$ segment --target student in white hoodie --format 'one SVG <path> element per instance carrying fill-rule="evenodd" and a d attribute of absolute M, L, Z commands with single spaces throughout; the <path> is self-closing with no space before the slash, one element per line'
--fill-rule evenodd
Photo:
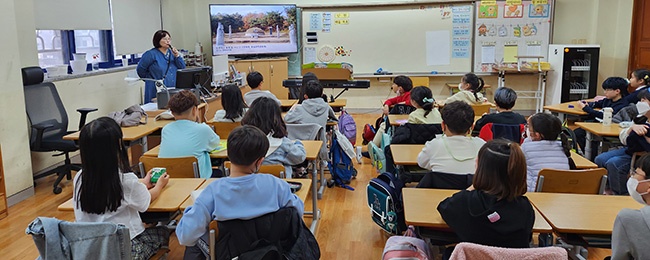
<path fill-rule="evenodd" d="M 333 109 L 322 99 L 323 88 L 318 81 L 313 80 L 308 82 L 305 88 L 304 100 L 303 100 L 302 104 L 296 104 L 291 108 L 284 118 L 286 123 L 293 124 L 297 124 L 314 123 L 325 127 L 327 123 L 328 118 L 336 119 Z"/>
<path fill-rule="evenodd" d="M 650 201 L 650 155 L 644 155 L 636 162 L 635 169 L 627 182 L 627 189 L 631 197 L 636 201 L 644 206 L 640 210 L 630 209 L 624 209 L 619 212 L 615 220 L 612 235 L 612 255 L 611 259 L 615 260 L 622 259 L 650 259 L 650 240 L 646 238 L 650 231 L 650 207 L 648 206 Z"/>
<path fill-rule="evenodd" d="M 419 154 L 417 160 L 420 167 L 433 171 L 454 174 L 469 174 L 474 173 L 476 157 L 480 148 L 486 143 L 482 138 L 468 136 L 471 130 L 474 119 L 474 112 L 471 106 L 462 101 L 456 101 L 445 105 L 441 111 L 442 121 L 441 125 L 444 133 L 441 137 L 428 141 L 423 149 Z"/>

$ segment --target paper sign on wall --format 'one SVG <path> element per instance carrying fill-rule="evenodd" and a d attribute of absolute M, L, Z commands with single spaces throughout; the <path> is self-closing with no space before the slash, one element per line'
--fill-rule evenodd
<path fill-rule="evenodd" d="M 548 0 L 532 0 L 531 3 L 533 5 L 544 4 L 548 4 Z"/>
<path fill-rule="evenodd" d="M 496 0 L 482 0 L 481 3 L 481 5 L 497 5 Z"/>
<path fill-rule="evenodd" d="M 450 65 L 450 31 L 446 30 L 440 31 L 430 31 L 426 32 L 426 57 L 428 66 L 441 65 Z"/>
<path fill-rule="evenodd" d="M 520 5 L 522 4 L 522 0 L 506 0 L 506 5 Z"/>
<path fill-rule="evenodd" d="M 518 46 L 516 45 L 507 45 L 505 46 L 504 47 L 504 62 L 507 63 L 515 63 L 517 62 L 517 58 L 514 56 L 518 56 Z"/>
<path fill-rule="evenodd" d="M 494 63 L 495 61 L 495 53 L 496 47 L 494 46 L 482 46 L 481 51 L 481 63 Z"/>

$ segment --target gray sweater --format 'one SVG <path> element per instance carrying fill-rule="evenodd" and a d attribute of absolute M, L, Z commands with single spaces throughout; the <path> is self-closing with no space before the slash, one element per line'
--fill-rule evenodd
<path fill-rule="evenodd" d="M 296 106 L 288 112 L 285 118 L 286 123 L 291 124 L 298 124 L 313 123 L 325 127 L 327 123 L 328 118 L 336 119 L 335 115 L 332 108 L 321 98 L 312 98 L 304 100 L 302 104 Z"/>
<path fill-rule="evenodd" d="M 539 171 L 544 168 L 548 168 L 565 170 L 569 170 L 570 168 L 567 156 L 564 152 L 560 141 L 551 141 L 547 140 L 535 141 L 531 141 L 530 138 L 526 138 L 521 148 L 526 158 L 527 170 L 527 190 L 530 192 L 535 191 L 535 189 L 537 182 Z"/>
<path fill-rule="evenodd" d="M 250 107 L 253 102 L 258 98 L 263 97 L 267 97 L 276 100 L 279 106 L 281 103 L 279 99 L 273 94 L 270 91 L 266 90 L 259 90 L 255 89 L 250 91 L 245 94 L 244 95 L 244 99 L 247 105 Z"/>
<path fill-rule="evenodd" d="M 612 238 L 612 260 L 627 259 L 650 259 L 650 239 L 647 239 L 650 232 L 650 207 L 647 205 L 639 210 L 629 209 L 624 209 L 619 212 L 614 223 Z"/>

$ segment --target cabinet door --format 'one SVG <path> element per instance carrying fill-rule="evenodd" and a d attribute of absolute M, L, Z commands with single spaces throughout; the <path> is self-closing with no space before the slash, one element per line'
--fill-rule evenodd
<path fill-rule="evenodd" d="M 271 78 L 269 62 L 270 61 L 261 59 L 262 60 L 251 61 L 252 65 L 253 71 L 256 71 L 262 74 L 263 78 L 263 82 L 261 88 L 264 90 L 268 90 L 275 94 L 272 90 L 273 86 L 273 83 L 271 79 Z"/>
<path fill-rule="evenodd" d="M 270 77 L 269 81 L 270 91 L 280 99 L 289 99 L 288 89 L 282 86 L 282 81 L 288 78 L 288 60 L 274 60 L 269 62 L 269 69 Z"/>

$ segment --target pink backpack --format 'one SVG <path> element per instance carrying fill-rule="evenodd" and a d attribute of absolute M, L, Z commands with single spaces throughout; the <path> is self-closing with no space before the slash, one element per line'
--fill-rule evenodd
<path fill-rule="evenodd" d="M 424 240 L 418 238 L 406 236 L 393 236 L 388 239 L 384 248 L 382 260 L 398 259 L 402 259 L 425 260 L 432 259 L 428 245 Z"/>

